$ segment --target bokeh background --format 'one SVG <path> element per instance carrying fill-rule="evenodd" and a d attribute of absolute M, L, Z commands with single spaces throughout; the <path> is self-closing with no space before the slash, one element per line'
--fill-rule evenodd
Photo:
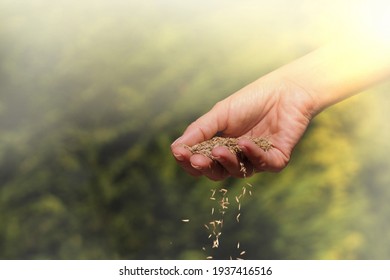
<path fill-rule="evenodd" d="M 204 259 L 209 255 L 224 259 L 237 255 L 236 243 L 240 243 L 248 259 L 390 259 L 390 161 L 389 84 L 382 84 L 337 105 L 317 116 L 295 151 L 289 166 L 279 174 L 260 174 L 246 180 L 231 179 L 218 183 L 202 178 L 191 178 L 178 167 L 170 153 L 170 143 L 179 136 L 188 124 L 210 109 L 213 104 L 257 78 L 345 33 L 357 24 L 361 10 L 357 2 L 332 0 L 322 1 L 298 0 L 253 1 L 109 0 L 0 0 L 0 259 Z M 220 248 L 212 250 L 204 224 L 210 220 L 210 189 L 224 187 L 234 196 L 248 183 L 253 184 L 253 195 L 242 203 L 240 224 L 235 221 L 236 209 L 226 213 Z"/>

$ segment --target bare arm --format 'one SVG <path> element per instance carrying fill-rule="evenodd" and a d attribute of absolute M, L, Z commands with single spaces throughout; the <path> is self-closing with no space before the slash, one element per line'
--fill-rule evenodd
<path fill-rule="evenodd" d="M 277 74 L 297 83 L 311 92 L 317 103 L 316 111 L 320 111 L 325 108 L 346 98 L 388 77 L 390 73 L 390 44 L 383 40 L 379 40 L 373 36 L 370 41 L 357 39 L 352 39 L 340 40 L 315 51 L 279 69 Z"/>
<path fill-rule="evenodd" d="M 224 147 L 213 148 L 213 155 L 217 162 L 211 160 L 201 155 L 193 155 L 181 144 L 192 145 L 211 138 L 218 132 L 225 136 L 235 137 L 252 136 L 269 136 L 273 144 L 274 148 L 266 153 L 244 137 L 238 142 L 246 157 L 245 164 L 246 169 L 254 172 L 269 171 L 280 171 L 288 164 L 292 151 L 304 133 L 312 118 L 325 108 L 346 98 L 379 81 L 384 79 L 390 75 L 390 43 L 387 37 L 376 36 L 371 35 L 362 39 L 357 37 L 340 40 L 317 50 L 286 65 L 264 76 L 216 104 L 210 111 L 198 119 L 189 126 L 181 137 L 172 144 L 172 152 L 179 164 L 189 173 L 195 176 L 204 175 L 213 180 L 221 180 L 229 176 L 242 177 L 239 160 Z"/>

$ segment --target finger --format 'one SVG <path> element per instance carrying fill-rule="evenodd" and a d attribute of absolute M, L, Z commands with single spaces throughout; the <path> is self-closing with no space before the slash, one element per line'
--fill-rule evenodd
<path fill-rule="evenodd" d="M 189 150 L 182 145 L 178 146 L 172 146 L 172 152 L 177 162 L 185 171 L 194 176 L 199 176 L 204 175 L 211 179 L 215 181 L 222 180 L 228 177 L 229 173 L 219 164 L 215 161 L 214 161 L 209 158 L 202 155 L 198 154 L 193 155 Z"/>
<path fill-rule="evenodd" d="M 176 140 L 172 145 L 173 146 L 180 144 L 185 144 L 191 146 L 209 139 L 216 135 L 219 132 L 224 130 L 226 128 L 221 124 L 225 124 L 226 114 L 226 110 L 222 110 L 219 108 L 224 106 L 217 103 L 210 111 L 205 114 L 189 125 L 181 137 Z"/>
<path fill-rule="evenodd" d="M 253 166 L 254 171 L 257 172 L 266 170 L 268 158 L 264 151 L 259 147 L 252 141 L 248 139 L 240 139 L 238 143 L 238 145 L 247 159 Z"/>
<path fill-rule="evenodd" d="M 225 168 L 230 175 L 235 177 L 242 178 L 246 176 L 246 172 L 242 172 L 247 170 L 246 166 L 244 162 L 239 160 L 239 159 L 236 155 L 229 151 L 229 149 L 223 146 L 220 146 L 213 149 L 212 152 L 213 157 Z M 241 165 L 244 164 L 244 166 Z"/>
<path fill-rule="evenodd" d="M 252 141 L 248 139 L 240 139 L 238 143 L 239 147 L 243 152 L 245 156 L 251 163 L 254 167 L 256 172 L 264 171 L 268 171 L 277 172 L 282 170 L 288 163 L 288 159 L 281 151 L 276 148 L 274 148 L 268 151 L 264 151 L 259 147 Z"/>
<path fill-rule="evenodd" d="M 175 146 L 171 148 L 173 156 L 175 157 L 177 163 L 187 172 L 191 175 L 196 176 L 201 176 L 202 174 L 203 173 L 196 169 L 191 165 L 190 159 L 192 155 L 192 154 L 188 149 L 181 145 L 182 146 Z"/>
<path fill-rule="evenodd" d="M 190 158 L 191 164 L 191 166 L 195 169 L 200 172 L 205 176 L 212 180 L 217 181 L 222 180 L 229 176 L 228 172 L 221 166 L 218 162 L 214 161 L 207 157 L 199 154 L 195 154 Z"/>

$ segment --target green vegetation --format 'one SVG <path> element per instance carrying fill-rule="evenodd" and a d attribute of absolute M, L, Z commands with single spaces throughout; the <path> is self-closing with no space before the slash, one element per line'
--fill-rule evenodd
<path fill-rule="evenodd" d="M 0 0 L 0 259 L 204 259 L 208 254 L 201 249 L 210 242 L 203 225 L 210 218 L 210 188 L 223 187 L 238 193 L 245 181 L 232 179 L 219 183 L 193 178 L 181 171 L 170 154 L 170 144 L 190 122 L 206 111 L 217 101 L 265 73 L 315 48 L 339 30 L 343 8 L 336 0 L 324 2 L 320 9 L 307 0 L 293 9 L 283 0 L 263 4 L 252 1 L 194 1 L 190 3 L 172 0 L 162 1 L 20 1 Z M 296 150 L 289 166 L 280 174 L 260 174 L 247 180 L 254 186 L 253 197 L 243 203 L 240 224 L 235 223 L 235 213 L 227 214 L 223 237 L 215 257 L 228 259 L 239 240 L 249 259 L 373 259 L 390 258 L 390 209 L 389 112 L 388 86 L 384 85 L 335 106 L 317 117 Z M 339 14 L 328 17 L 335 7 L 339 9 Z M 188 217 L 189 223 L 180 222 Z"/>

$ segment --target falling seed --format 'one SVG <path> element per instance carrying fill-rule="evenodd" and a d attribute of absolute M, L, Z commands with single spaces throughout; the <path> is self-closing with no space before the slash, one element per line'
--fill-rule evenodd
<path fill-rule="evenodd" d="M 219 190 L 222 194 L 223 192 L 223 196 L 225 196 L 228 191 L 226 191 L 228 190 L 223 188 Z"/>
<path fill-rule="evenodd" d="M 220 237 L 222 233 L 222 229 L 224 221 L 224 216 L 227 212 L 230 204 L 229 201 L 228 189 L 220 187 L 210 189 L 210 195 L 209 199 L 214 201 L 213 206 L 209 208 L 212 216 L 208 223 L 204 224 L 204 226 L 208 232 L 208 238 L 211 242 L 207 246 L 201 248 L 204 252 L 212 248 L 219 248 L 220 242 Z M 241 186 L 242 189 L 240 193 L 234 197 L 237 204 L 238 211 L 236 213 L 236 219 L 237 223 L 240 223 L 241 211 L 241 204 L 243 201 L 243 197 L 247 195 L 252 196 L 253 195 L 252 191 L 253 185 L 247 182 Z M 237 242 L 237 253 L 240 252 L 236 258 L 238 260 L 243 260 L 241 257 L 247 253 L 240 248 L 240 242 Z M 247 176 L 246 171 L 247 171 L 245 166 L 241 161 L 240 165 L 244 178 Z M 196 146 L 197 147 L 188 147 L 192 153 L 203 153 L 197 151 L 201 148 Z M 207 259 L 213 259 L 213 256 L 208 256 Z M 189 218 L 182 221 L 185 222 L 189 222 Z M 231 261 L 233 259 L 231 255 L 230 257 Z M 213 159 L 210 155 L 209 157 Z"/>
<path fill-rule="evenodd" d="M 241 162 L 240 163 L 240 173 L 241 171 L 244 175 L 244 178 L 246 178 L 247 171 L 244 164 Z"/>
<path fill-rule="evenodd" d="M 219 239 L 217 235 L 215 239 L 213 242 L 212 248 L 218 248 L 219 246 Z"/>
<path fill-rule="evenodd" d="M 188 219 L 182 219 L 182 222 L 188 223 L 190 220 Z"/>

